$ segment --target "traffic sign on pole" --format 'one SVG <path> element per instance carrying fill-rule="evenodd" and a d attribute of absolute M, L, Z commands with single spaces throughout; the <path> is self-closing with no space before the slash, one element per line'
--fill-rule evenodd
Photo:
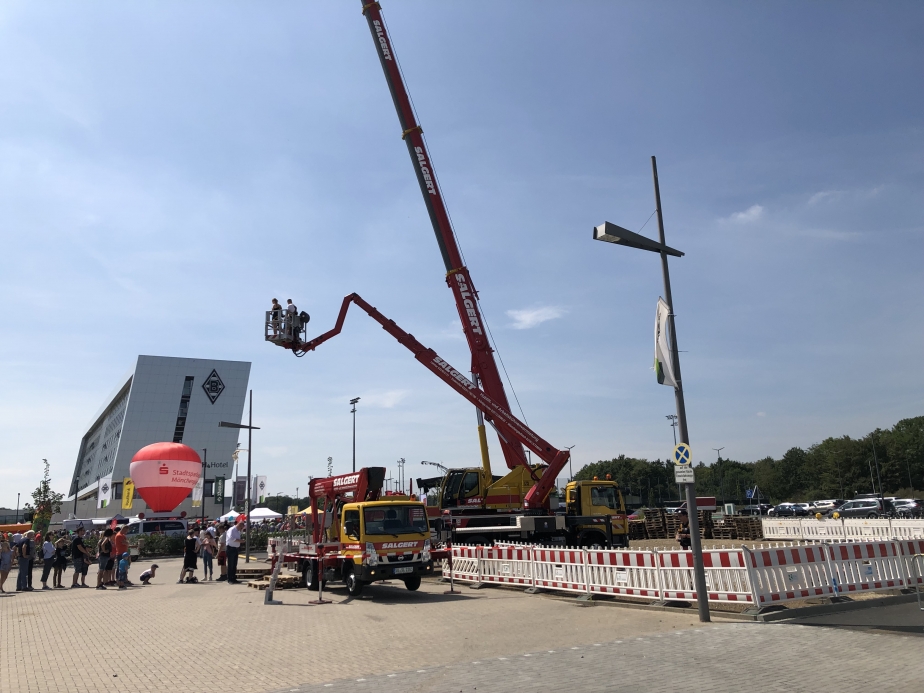
<path fill-rule="evenodd" d="M 675 468 L 675 483 L 682 484 L 691 484 L 695 483 L 694 469 L 689 466 L 683 466 L 677 465 Z"/>
<path fill-rule="evenodd" d="M 692 456 L 690 448 L 686 443 L 680 443 L 674 448 L 673 455 L 673 460 L 675 465 L 683 467 L 692 467 Z"/>

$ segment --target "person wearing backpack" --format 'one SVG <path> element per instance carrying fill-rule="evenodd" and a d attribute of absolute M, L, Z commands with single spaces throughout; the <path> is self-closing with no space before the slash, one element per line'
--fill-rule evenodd
<path fill-rule="evenodd" d="M 53 587 L 57 589 L 64 589 L 62 582 L 63 573 L 66 568 L 68 560 L 68 548 L 69 542 L 66 536 L 66 532 L 63 532 L 55 543 L 55 553 L 53 569 Z"/>

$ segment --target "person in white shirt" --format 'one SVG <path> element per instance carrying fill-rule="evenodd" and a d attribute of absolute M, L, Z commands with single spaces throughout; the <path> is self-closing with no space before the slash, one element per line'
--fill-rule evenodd
<path fill-rule="evenodd" d="M 225 539 L 228 565 L 227 570 L 228 577 L 227 582 L 230 584 L 239 584 L 237 577 L 237 566 L 242 536 L 242 532 L 245 523 L 241 521 L 227 530 Z"/>
<path fill-rule="evenodd" d="M 46 535 L 42 546 L 43 570 L 41 579 L 43 591 L 52 589 L 47 584 L 48 577 L 54 564 L 55 548 L 53 541 L 54 535 L 50 533 Z"/>

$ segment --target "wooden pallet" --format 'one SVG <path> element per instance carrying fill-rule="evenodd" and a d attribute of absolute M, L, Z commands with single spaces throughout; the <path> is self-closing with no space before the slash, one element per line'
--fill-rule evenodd
<path fill-rule="evenodd" d="M 292 589 L 298 587 L 301 580 L 299 576 L 280 575 L 277 579 L 275 589 Z M 251 580 L 248 584 L 249 587 L 260 590 L 264 590 L 268 588 L 270 584 L 270 576 L 266 576 L 259 580 Z"/>

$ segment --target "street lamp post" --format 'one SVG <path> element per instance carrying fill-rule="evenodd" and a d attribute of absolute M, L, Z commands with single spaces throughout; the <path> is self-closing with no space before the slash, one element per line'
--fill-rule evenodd
<path fill-rule="evenodd" d="M 248 450 L 247 479 L 245 503 L 247 519 L 247 531 L 245 537 L 245 563 L 249 563 L 250 551 L 251 493 L 252 450 L 252 431 L 261 429 L 252 425 L 252 390 L 249 391 L 249 406 L 248 425 L 229 422 L 219 421 L 219 427 L 225 427 L 248 430 Z"/>
<path fill-rule="evenodd" d="M 651 156 L 654 191 L 659 232 L 659 243 L 650 239 L 607 222 L 594 228 L 594 239 L 658 253 L 661 259 L 665 299 L 667 305 L 670 337 L 670 355 L 675 384 L 675 400 L 677 411 L 680 441 L 689 445 L 689 440 L 675 323 L 675 313 L 672 299 L 667 256 L 683 257 L 683 253 L 666 245 L 656 159 Z M 700 622 L 710 621 L 697 508 L 696 503 L 695 484 L 685 484 L 691 536 L 691 545 L 694 561 L 694 577 Z"/>
<path fill-rule="evenodd" d="M 570 454 L 571 450 L 577 445 L 575 444 L 566 448 L 569 453 L 569 481 L 573 481 L 573 477 L 572 458 Z"/>
<path fill-rule="evenodd" d="M 720 453 L 724 448 L 724 446 L 719 448 L 713 448 L 717 453 L 717 465 L 721 460 Z M 717 487 L 717 493 L 721 496 L 724 504 L 724 496 L 722 490 L 724 487 L 724 478 L 722 487 Z"/>
<path fill-rule="evenodd" d="M 16 524 L 19 524 L 19 510 L 20 498 L 20 494 L 18 491 L 17 496 L 16 517 L 16 521 L 15 519 Z"/>
<path fill-rule="evenodd" d="M 204 526 L 205 514 L 205 488 L 207 471 L 207 448 L 203 448 L 202 475 L 202 493 L 200 502 L 201 508 L 201 517 L 200 524 Z"/>
<path fill-rule="evenodd" d="M 671 422 L 670 424 L 672 428 L 673 435 L 675 448 L 677 444 L 676 433 L 677 421 L 677 417 L 674 413 L 665 417 Z"/>
<path fill-rule="evenodd" d="M 356 403 L 360 400 L 360 396 L 350 400 L 350 404 L 352 405 L 351 413 L 353 414 L 353 442 L 352 446 L 353 458 L 352 470 L 355 474 L 356 468 Z"/>

